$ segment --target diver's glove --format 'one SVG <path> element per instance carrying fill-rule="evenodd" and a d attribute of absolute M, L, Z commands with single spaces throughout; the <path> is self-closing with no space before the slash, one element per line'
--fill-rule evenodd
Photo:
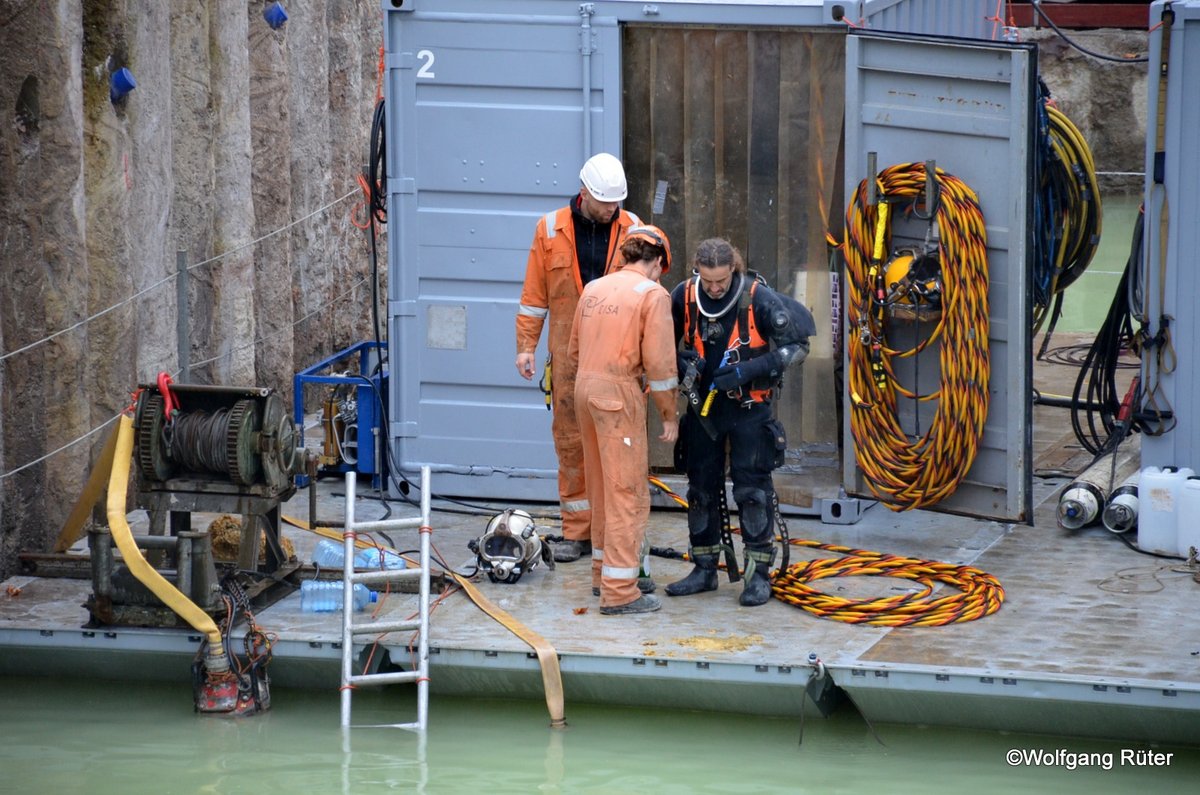
<path fill-rule="evenodd" d="M 745 361 L 719 368 L 714 374 L 713 385 L 716 389 L 723 391 L 731 391 L 762 377 L 778 378 L 782 370 L 779 354 L 774 351 Z"/>

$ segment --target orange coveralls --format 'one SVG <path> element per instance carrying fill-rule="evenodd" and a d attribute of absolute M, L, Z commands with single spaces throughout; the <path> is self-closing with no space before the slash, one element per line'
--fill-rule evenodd
<path fill-rule="evenodd" d="M 580 432 L 574 404 L 575 360 L 568 356 L 567 349 L 576 305 L 583 288 L 577 254 L 571 207 L 567 206 L 548 214 L 538 221 L 528 258 L 525 279 L 516 320 L 517 353 L 534 353 L 544 325 L 548 318 L 547 345 L 552 361 L 552 433 L 559 466 L 558 481 L 563 538 L 574 541 L 590 541 L 591 510 L 586 493 Z M 620 266 L 619 246 L 628 228 L 639 222 L 636 216 L 621 209 L 612 223 L 605 272 Z"/>
<path fill-rule="evenodd" d="M 633 602 L 641 596 L 637 586 L 641 548 L 649 513 L 646 401 L 641 381 L 644 375 L 661 416 L 675 417 L 677 377 L 673 322 L 669 294 L 659 284 L 632 270 L 620 270 L 588 284 L 577 307 L 568 355 L 579 363 L 574 395 L 581 428 L 588 497 L 592 507 L 592 585 L 601 588 L 601 606 L 617 606 Z"/>

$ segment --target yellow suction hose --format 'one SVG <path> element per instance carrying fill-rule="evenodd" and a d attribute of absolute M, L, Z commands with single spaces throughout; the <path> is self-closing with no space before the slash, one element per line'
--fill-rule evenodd
<path fill-rule="evenodd" d="M 124 414 L 120 419 L 107 496 L 107 513 L 111 534 L 131 573 L 179 616 L 194 628 L 208 637 L 209 647 L 208 658 L 224 660 L 225 652 L 221 634 L 213 619 L 160 574 L 147 562 L 136 544 L 126 518 L 125 508 L 127 486 L 132 455 L 133 427 L 132 419 Z"/>

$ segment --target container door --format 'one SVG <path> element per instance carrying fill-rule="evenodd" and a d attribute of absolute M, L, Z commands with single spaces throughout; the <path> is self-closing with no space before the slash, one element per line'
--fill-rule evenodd
<path fill-rule="evenodd" d="M 851 33 L 847 38 L 845 193 L 850 198 L 868 173 L 868 153 L 874 153 L 878 172 L 891 165 L 928 161 L 964 182 L 977 193 L 986 226 L 989 318 L 989 410 L 978 452 L 956 491 L 930 509 L 1008 521 L 1031 520 L 1031 331 L 1027 284 L 1031 267 L 1031 220 L 1034 173 L 1033 163 L 1036 99 L 1036 52 L 1033 46 L 971 40 L 923 38 L 898 34 Z M 845 388 L 843 481 L 848 493 L 869 498 L 874 496 L 866 485 L 851 430 L 851 395 Z M 898 365 L 897 380 L 926 393 L 939 385 L 939 350 L 930 350 Z M 937 404 L 901 398 L 896 413 L 910 439 L 928 430 Z M 926 223 L 894 221 L 891 251 L 904 244 L 921 245 Z M 860 330 L 844 327 L 845 335 L 857 335 Z"/>
<path fill-rule="evenodd" d="M 435 3 L 410 3 L 388 12 L 385 25 L 388 193 L 390 412 L 389 423 L 394 465 L 409 479 L 423 464 L 432 466 L 438 494 L 557 500 L 557 470 L 550 429 L 551 414 L 537 385 L 520 378 L 515 368 L 515 318 L 535 223 L 541 216 L 562 206 L 578 192 L 580 165 L 592 151 L 620 153 L 619 37 L 615 20 L 584 16 L 576 3 L 557 6 L 562 16 L 505 14 L 502 3 L 476 12 L 450 13 Z M 544 339 L 538 354 L 539 376 L 545 359 Z"/>

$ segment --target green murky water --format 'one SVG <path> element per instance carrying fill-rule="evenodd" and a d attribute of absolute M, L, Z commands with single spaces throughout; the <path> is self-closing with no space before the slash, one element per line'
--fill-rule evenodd
<path fill-rule="evenodd" d="M 1200 777 L 1200 748 L 1154 747 L 1157 752 L 1171 755 L 1169 765 L 1149 766 L 1122 764 L 1122 752 L 1147 751 L 1146 744 L 887 725 L 869 726 L 849 707 L 830 718 L 806 720 L 801 744 L 798 720 L 568 704 L 568 729 L 549 730 L 543 703 L 431 697 L 428 737 L 396 729 L 339 729 L 338 693 L 275 689 L 269 713 L 237 720 L 200 716 L 192 712 L 190 685 L 0 678 L 0 792 L 7 793 L 523 793 L 971 793 L 1107 793 L 1192 791 Z M 411 692 L 395 687 L 388 691 L 365 691 L 355 697 L 355 722 L 407 722 L 416 714 Z M 1008 763 L 1012 751 L 1050 756 L 1051 764 Z"/>
<path fill-rule="evenodd" d="M 1130 252 L 1133 229 L 1141 199 L 1141 195 L 1116 195 L 1103 197 L 1102 233 L 1096 255 L 1082 275 L 1064 293 L 1063 314 L 1057 325 L 1057 332 L 1096 332 L 1103 321 L 1111 303 Z"/>

